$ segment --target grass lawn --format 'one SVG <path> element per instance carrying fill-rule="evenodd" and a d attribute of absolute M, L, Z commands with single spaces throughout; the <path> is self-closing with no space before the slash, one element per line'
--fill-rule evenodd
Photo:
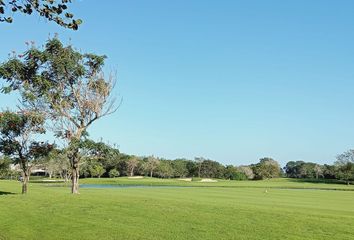
<path fill-rule="evenodd" d="M 354 190 L 354 186 L 316 183 L 305 183 L 286 179 L 267 181 L 220 181 L 216 183 L 186 183 L 175 180 L 150 179 L 134 180 L 123 178 L 117 179 L 83 179 L 81 183 L 152 185 L 187 185 L 204 187 L 178 188 L 126 188 L 102 189 L 82 188 L 77 196 L 69 195 L 69 188 L 61 187 L 49 187 L 39 183 L 31 183 L 26 197 L 20 194 L 20 183 L 13 181 L 0 181 L 0 239 L 128 239 L 293 239 L 327 239 L 350 240 L 354 239 L 354 191 L 316 190 L 311 188 Z"/>

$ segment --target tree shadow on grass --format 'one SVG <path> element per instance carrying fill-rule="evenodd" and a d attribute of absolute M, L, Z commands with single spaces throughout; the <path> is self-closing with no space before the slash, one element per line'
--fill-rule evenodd
<path fill-rule="evenodd" d="M 11 192 L 0 191 L 0 196 L 3 195 L 11 195 L 16 194 Z"/>

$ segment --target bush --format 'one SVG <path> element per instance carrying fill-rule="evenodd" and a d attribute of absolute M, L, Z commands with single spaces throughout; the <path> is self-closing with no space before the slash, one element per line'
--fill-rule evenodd
<path fill-rule="evenodd" d="M 233 177 L 229 179 L 233 180 L 248 180 L 248 178 L 245 173 L 241 172 L 237 172 L 233 174 L 232 176 Z"/>
<path fill-rule="evenodd" d="M 115 169 L 111 169 L 109 172 L 109 177 L 112 178 L 118 177 L 120 175 L 119 171 Z"/>

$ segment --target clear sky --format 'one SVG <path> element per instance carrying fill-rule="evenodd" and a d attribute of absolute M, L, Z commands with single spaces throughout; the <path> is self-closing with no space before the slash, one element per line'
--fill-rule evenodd
<path fill-rule="evenodd" d="M 140 155 L 155 155 L 168 158 L 203 156 L 227 164 L 245 164 L 257 162 L 260 157 L 269 156 L 284 164 L 290 160 L 299 160 L 329 163 L 334 161 L 336 155 L 354 146 L 354 1 L 313 0 L 283 1 L 189 0 L 169 1 L 161 0 L 137 1 L 109 0 L 101 1 L 77 0 L 71 7 L 71 11 L 85 22 L 77 32 L 61 28 L 38 17 L 24 17 L 17 15 L 13 24 L 0 24 L 1 41 L 0 60 L 4 61 L 11 50 L 25 50 L 25 41 L 33 40 L 38 44 L 43 44 L 50 34 L 58 33 L 63 41 L 71 42 L 83 51 L 107 55 L 106 71 L 117 70 L 118 82 L 116 93 L 123 97 L 123 104 L 117 113 L 99 121 L 90 128 L 91 137 L 118 144 L 122 152 Z M 14 105 L 15 97 L 0 95 L 0 108 Z"/>

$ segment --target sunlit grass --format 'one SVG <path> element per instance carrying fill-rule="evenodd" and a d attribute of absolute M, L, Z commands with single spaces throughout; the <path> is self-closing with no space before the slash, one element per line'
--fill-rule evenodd
<path fill-rule="evenodd" d="M 81 189 L 81 195 L 74 196 L 69 194 L 69 188 L 61 187 L 50 187 L 37 183 L 30 184 L 29 194 L 25 196 L 20 195 L 20 186 L 19 182 L 0 181 L 0 239 L 339 239 L 354 239 L 354 191 L 342 191 L 302 189 L 278 189 L 290 187 L 326 188 L 335 186 L 353 190 L 352 186 L 295 182 L 286 179 L 266 181 L 220 181 L 216 183 L 187 183 L 176 180 L 144 179 L 139 180 L 124 178 L 117 179 L 83 179 L 81 183 L 156 185 L 170 184 L 177 185 L 199 184 L 203 186 L 213 185 L 222 187 L 162 188 Z"/>

